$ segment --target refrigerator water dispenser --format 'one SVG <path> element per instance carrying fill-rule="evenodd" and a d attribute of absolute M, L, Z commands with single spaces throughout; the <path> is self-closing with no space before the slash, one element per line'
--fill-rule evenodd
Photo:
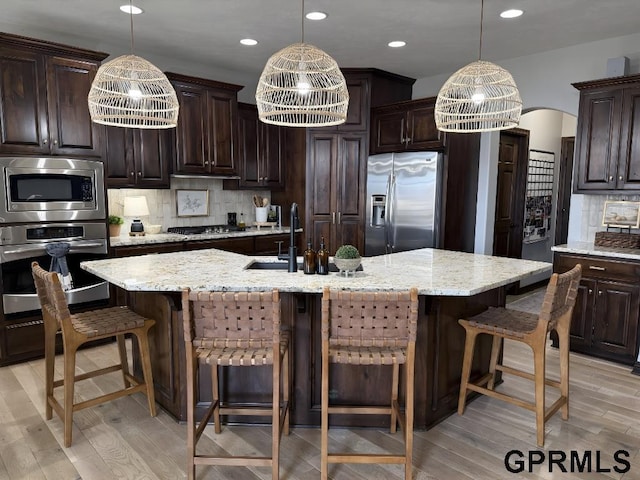
<path fill-rule="evenodd" d="M 371 215 L 371 227 L 384 227 L 385 223 L 386 195 L 371 195 L 371 206 L 372 210 Z"/>

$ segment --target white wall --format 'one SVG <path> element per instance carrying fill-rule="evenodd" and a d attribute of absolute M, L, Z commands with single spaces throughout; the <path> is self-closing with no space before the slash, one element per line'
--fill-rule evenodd
<path fill-rule="evenodd" d="M 579 92 L 570 84 L 606 77 L 606 64 L 608 59 L 623 56 L 630 58 L 630 74 L 640 72 L 640 33 L 546 52 L 499 62 L 501 66 L 509 70 L 517 84 L 522 98 L 524 112 L 545 107 L 578 116 Z M 605 197 L 592 195 L 579 195 L 573 194 L 571 200 L 569 227 L 569 241 L 581 240 L 592 241 L 599 227 L 597 217 L 601 215 Z M 489 198 L 495 197 L 496 186 L 487 182 L 487 177 L 482 175 L 482 168 L 490 168 L 497 163 L 498 149 L 481 148 L 478 211 L 492 218 L 477 219 L 476 232 L 476 251 L 487 252 L 486 240 L 488 236 L 485 226 L 493 221 L 494 209 L 487 203 Z M 434 97 L 452 72 L 448 74 L 419 79 L 414 83 L 413 98 Z M 568 124 L 562 127 L 560 136 L 568 136 L 571 128 Z M 616 199 L 630 199 L 634 197 L 611 196 Z M 491 61 L 490 56 L 484 59 Z"/>

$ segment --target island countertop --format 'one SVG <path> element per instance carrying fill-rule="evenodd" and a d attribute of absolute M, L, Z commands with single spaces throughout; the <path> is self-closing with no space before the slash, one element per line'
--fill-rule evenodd
<path fill-rule="evenodd" d="M 284 270 L 255 270 L 245 268 L 255 261 L 278 261 L 274 256 L 265 257 L 249 256 L 214 249 L 156 254 L 81 262 L 82 268 L 128 291 L 165 292 L 178 292 L 187 287 L 193 290 L 260 291 L 274 288 L 287 292 L 321 293 L 325 285 L 333 288 L 378 291 L 404 290 L 416 286 L 420 295 L 457 296 L 472 296 L 544 272 L 551 271 L 551 263 L 426 248 L 362 259 L 363 271 L 357 272 L 355 276 L 345 277 L 337 273 L 326 275 L 305 275 L 301 270 L 292 274 Z"/>

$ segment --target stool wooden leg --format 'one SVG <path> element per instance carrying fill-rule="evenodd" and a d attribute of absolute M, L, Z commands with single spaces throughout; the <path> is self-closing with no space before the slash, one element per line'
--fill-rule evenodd
<path fill-rule="evenodd" d="M 219 385 L 218 364 L 212 364 L 211 367 L 212 391 L 212 402 L 214 402 L 214 409 L 213 413 L 214 423 L 214 430 L 216 434 L 221 433 L 220 408 Z"/>
<path fill-rule="evenodd" d="M 405 440 L 405 480 L 412 480 L 412 461 L 413 439 L 414 409 L 414 388 L 415 366 L 415 345 L 411 345 L 409 348 L 407 363 L 405 366 L 406 378 L 406 393 L 405 416 L 406 424 L 404 428 Z"/>
<path fill-rule="evenodd" d="M 502 348 L 503 342 L 503 338 L 496 335 L 493 336 L 489 372 L 491 376 L 488 382 L 487 387 L 489 390 L 493 390 L 495 385 L 496 366 Z"/>
<path fill-rule="evenodd" d="M 537 443 L 539 447 L 544 447 L 545 427 L 545 346 L 543 341 L 536 344 L 532 345 L 534 358 L 534 372 L 535 394 L 535 404 L 537 439 Z"/>
<path fill-rule="evenodd" d="M 280 415 L 280 385 L 281 363 L 282 359 L 279 355 L 275 355 L 272 367 L 272 415 L 271 424 L 272 434 L 272 451 L 271 455 L 272 479 L 277 480 L 279 477 L 279 463 Z"/>
<path fill-rule="evenodd" d="M 150 352 L 148 338 L 148 328 L 144 328 L 133 333 L 137 338 L 141 359 L 144 379 L 146 386 L 146 390 L 150 414 L 152 417 L 156 417 L 156 412 L 154 388 L 153 378 L 150 357 Z M 125 362 L 126 360 L 126 351 L 125 353 Z"/>
<path fill-rule="evenodd" d="M 399 377 L 399 364 L 395 363 L 393 365 L 392 375 L 391 404 L 390 433 L 396 433 L 397 429 L 397 423 L 398 421 L 395 408 L 393 406 L 397 403 L 398 399 Z"/>
<path fill-rule="evenodd" d="M 191 354 L 186 363 L 187 401 L 187 455 L 188 459 L 187 472 L 189 480 L 195 480 L 195 466 L 194 459 L 196 451 L 195 429 L 195 399 L 196 379 L 198 374 L 196 361 L 198 360 L 194 358 L 192 345 L 185 345 L 189 353 L 190 350 Z"/>
<path fill-rule="evenodd" d="M 116 335 L 117 342 L 120 361 L 121 365 L 124 384 L 125 388 L 128 388 L 131 384 L 126 376 L 129 374 L 128 361 L 126 349 L 125 339 L 124 335 Z"/>
<path fill-rule="evenodd" d="M 57 330 L 47 321 L 44 322 L 45 334 L 45 413 L 45 418 L 49 421 L 52 417 L 52 408 L 49 399 L 53 397 L 53 390 L 55 358 L 55 338 Z"/>
<path fill-rule="evenodd" d="M 72 428 L 73 414 L 74 394 L 75 372 L 76 353 L 77 345 L 65 346 L 64 357 L 64 383 L 63 387 L 64 393 L 64 397 L 63 401 L 64 405 L 64 416 L 63 420 L 64 426 L 64 443 L 65 447 L 70 447 L 72 442 Z"/>
<path fill-rule="evenodd" d="M 458 414 L 462 415 L 464 412 L 466 401 L 467 386 L 469 381 L 474 354 L 474 350 L 477 333 L 465 328 L 466 331 L 464 355 L 461 377 L 461 383 L 459 395 Z"/>
<path fill-rule="evenodd" d="M 285 416 L 284 421 L 284 431 L 285 435 L 289 435 L 290 431 L 289 405 L 290 395 L 290 368 L 289 364 L 290 360 L 288 348 L 285 352 L 283 359 L 283 374 L 284 378 L 283 383 L 283 400 L 286 406 Z"/>
<path fill-rule="evenodd" d="M 328 354 L 323 354 L 322 363 L 321 388 L 321 480 L 328 480 L 328 426 L 329 390 L 329 367 Z"/>
<path fill-rule="evenodd" d="M 560 367 L 560 394 L 565 400 L 561 410 L 563 420 L 567 420 L 569 416 L 569 339 L 569 333 L 567 328 L 565 331 L 558 331 Z"/>

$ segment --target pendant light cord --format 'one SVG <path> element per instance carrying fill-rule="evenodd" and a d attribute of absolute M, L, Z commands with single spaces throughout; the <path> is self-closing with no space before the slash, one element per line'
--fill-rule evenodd
<path fill-rule="evenodd" d="M 483 26 L 483 16 L 484 0 L 481 0 L 480 24 L 480 29 L 479 50 L 479 60 L 483 59 L 482 58 L 482 46 Z"/>
<path fill-rule="evenodd" d="M 130 9 L 129 13 L 130 17 L 130 26 L 131 46 L 131 53 L 133 56 L 134 48 L 134 44 L 133 23 L 133 19 L 132 4 L 132 0 L 130 0 L 129 3 Z"/>
<path fill-rule="evenodd" d="M 302 5 L 301 24 L 301 30 L 302 42 L 304 45 L 304 19 L 305 5 L 304 0 L 302 0 Z"/>

